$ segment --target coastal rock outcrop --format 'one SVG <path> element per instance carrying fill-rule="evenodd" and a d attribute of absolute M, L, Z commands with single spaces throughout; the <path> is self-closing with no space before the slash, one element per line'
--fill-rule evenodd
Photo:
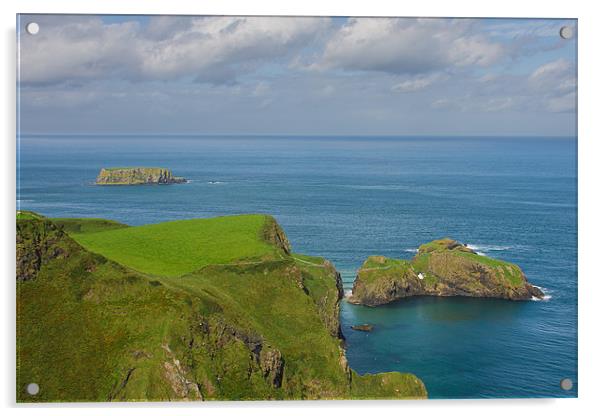
<path fill-rule="evenodd" d="M 16 249 L 16 279 L 19 281 L 25 281 L 35 279 L 42 266 L 49 261 L 64 255 L 65 251 L 61 244 L 65 236 L 63 230 L 57 227 L 50 221 L 45 219 L 44 217 L 38 216 L 38 218 L 33 217 L 30 219 L 17 221 Z"/>
<path fill-rule="evenodd" d="M 449 238 L 444 238 L 420 246 L 418 252 L 412 260 L 393 259 L 382 256 L 372 256 L 367 259 L 359 270 L 348 302 L 370 306 L 382 305 L 405 297 L 425 295 L 430 296 L 460 296 L 497 298 L 513 300 L 528 300 L 534 298 L 540 299 L 545 296 L 542 291 L 528 282 L 520 267 L 514 264 L 480 255 L 465 245 Z"/>
<path fill-rule="evenodd" d="M 154 184 L 167 184 L 182 183 L 187 182 L 185 178 L 174 176 L 170 169 L 160 168 L 138 167 L 131 167 L 127 168 L 102 168 L 96 179 L 96 185 L 131 185 Z"/>

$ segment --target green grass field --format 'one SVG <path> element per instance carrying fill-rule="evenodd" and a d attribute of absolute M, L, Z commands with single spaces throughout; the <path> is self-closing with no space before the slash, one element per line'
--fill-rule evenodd
<path fill-rule="evenodd" d="M 269 217 L 262 215 L 241 215 L 206 219 L 193 219 L 109 230 L 109 231 L 86 233 L 71 233 L 72 237 L 79 243 L 91 251 L 100 254 L 119 263 L 148 274 L 174 277 L 188 273 L 210 264 L 227 264 L 235 262 L 251 262 L 271 258 L 279 258 L 277 248 L 263 240 L 263 232 Z"/>

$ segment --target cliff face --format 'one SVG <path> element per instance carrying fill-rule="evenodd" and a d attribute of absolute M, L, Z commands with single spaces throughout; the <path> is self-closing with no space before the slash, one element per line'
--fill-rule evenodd
<path fill-rule="evenodd" d="M 87 250 L 71 238 L 70 229 L 78 233 L 99 232 L 101 227 L 116 228 L 114 223 L 95 220 L 93 225 L 67 228 L 69 221 L 62 219 L 58 226 L 51 219 L 29 217 L 17 221 L 17 265 L 17 400 L 21 402 L 67 401 L 228 400 L 350 398 L 426 398 L 425 385 L 412 374 L 388 373 L 360 376 L 348 367 L 343 348 L 338 313 L 342 292 L 340 276 L 329 261 L 319 258 L 292 254 L 285 234 L 276 222 L 269 222 L 259 235 L 280 248 L 279 255 L 266 260 L 209 265 L 176 278 L 141 273 Z M 27 396 L 26 385 L 37 382 L 42 388 L 37 396 Z"/>
<path fill-rule="evenodd" d="M 25 281 L 35 279 L 39 271 L 43 264 L 51 260 L 65 255 L 65 250 L 61 243 L 64 236 L 64 232 L 53 225 L 53 223 L 40 216 L 38 218 L 32 217 L 33 221 L 17 221 L 17 227 L 16 250 L 16 275 L 17 281 Z"/>
<path fill-rule="evenodd" d="M 458 296 L 499 298 L 513 300 L 528 300 L 533 297 L 543 298 L 544 294 L 540 289 L 528 283 L 522 271 L 517 265 L 480 255 L 457 241 L 450 239 L 441 239 L 420 246 L 418 253 L 411 261 L 386 258 L 382 256 L 372 256 L 367 259 L 358 272 L 349 302 L 371 306 L 385 304 L 404 297 L 423 295 L 436 296 Z"/>
<path fill-rule="evenodd" d="M 263 232 L 263 236 L 264 240 L 281 249 L 286 255 L 290 255 L 292 251 L 291 245 L 286 235 L 280 226 L 273 217 L 267 215 L 266 222 Z"/>
<path fill-rule="evenodd" d="M 319 258 L 313 258 L 305 256 L 305 259 L 312 259 L 309 261 L 297 257 L 296 264 L 300 271 L 299 280 L 299 285 L 313 300 L 316 306 L 321 320 L 328 330 L 331 336 L 344 341 L 339 318 L 340 308 L 340 302 L 344 295 L 341 276 L 330 261 Z"/>
<path fill-rule="evenodd" d="M 168 169 L 158 168 L 132 167 L 134 168 L 102 168 L 96 179 L 96 184 L 101 185 L 130 185 L 153 184 L 165 184 L 182 183 L 186 181 L 185 178 L 173 176 L 172 172 Z"/>

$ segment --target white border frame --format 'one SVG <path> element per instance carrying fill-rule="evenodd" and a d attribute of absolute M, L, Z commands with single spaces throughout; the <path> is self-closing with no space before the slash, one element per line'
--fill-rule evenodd
<path fill-rule="evenodd" d="M 3 130 L 2 149 L 3 187 L 1 257 L 4 269 L 3 282 L 2 322 L 5 336 L 0 344 L 3 374 L 0 380 L 0 404 L 10 409 L 4 414 L 41 412 L 46 415 L 79 415 L 85 413 L 105 415 L 108 410 L 117 415 L 130 414 L 134 407 L 142 407 L 147 415 L 215 413 L 279 414 L 335 413 L 363 414 L 373 411 L 438 413 L 470 415 L 474 414 L 505 415 L 509 412 L 545 412 L 549 414 L 586 413 L 600 407 L 598 400 L 602 370 L 600 363 L 600 302 L 595 301 L 602 286 L 598 268 L 601 201 L 599 180 L 602 176 L 600 159 L 602 137 L 599 120 L 600 75 L 602 71 L 600 63 L 599 42 L 602 37 L 602 16 L 596 13 L 595 2 L 558 1 L 532 2 L 521 0 L 499 0 L 494 3 L 474 0 L 398 2 L 383 0 L 293 0 L 286 2 L 275 0 L 222 0 L 218 2 L 193 2 L 189 0 L 150 1 L 146 0 L 101 0 L 84 2 L 80 0 L 5 0 L 0 3 L 2 27 L 2 97 L 0 104 Z M 578 18 L 579 65 L 578 80 L 580 84 L 578 122 L 579 130 L 578 171 L 579 185 L 578 200 L 579 222 L 579 399 L 440 400 L 424 402 L 375 402 L 371 401 L 305 402 L 186 403 L 156 404 L 143 403 L 122 405 L 92 404 L 27 406 L 15 404 L 15 300 L 14 275 L 15 225 L 14 221 L 16 168 L 15 163 L 15 74 L 16 38 L 15 31 L 16 13 L 157 14 L 305 15 L 342 16 L 390 16 Z"/>

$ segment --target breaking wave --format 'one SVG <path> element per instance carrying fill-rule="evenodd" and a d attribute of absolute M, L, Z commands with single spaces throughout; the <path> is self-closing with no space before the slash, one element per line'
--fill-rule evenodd
<path fill-rule="evenodd" d="M 479 254 L 484 255 L 481 253 L 485 253 L 493 251 L 501 251 L 510 250 L 516 247 L 512 246 L 508 246 L 492 245 L 483 245 L 467 244 L 466 247 L 475 251 Z"/>
<path fill-rule="evenodd" d="M 538 298 L 533 296 L 531 299 L 533 301 L 548 301 L 553 297 L 549 294 L 549 290 L 546 288 L 541 287 L 536 285 L 531 285 L 539 289 L 544 293 L 544 297 L 541 299 Z"/>

